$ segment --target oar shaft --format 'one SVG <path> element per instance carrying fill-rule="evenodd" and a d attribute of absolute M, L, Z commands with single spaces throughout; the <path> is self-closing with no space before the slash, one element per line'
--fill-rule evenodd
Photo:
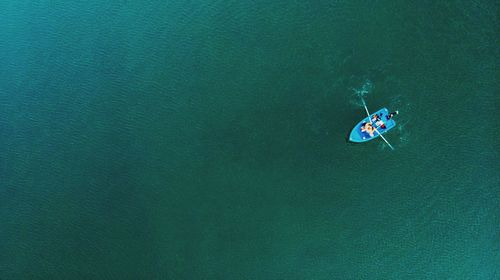
<path fill-rule="evenodd" d="M 386 143 L 392 150 L 394 150 L 393 146 L 388 142 L 378 130 L 378 129 L 375 128 L 375 130 L 379 135 Z"/>
<path fill-rule="evenodd" d="M 370 116 L 370 114 L 368 110 L 365 102 L 363 98 L 361 98 L 361 99 L 363 103 L 363 105 L 368 116 L 369 118 Z M 371 119 L 370 117 L 370 121 L 371 123 Z"/>

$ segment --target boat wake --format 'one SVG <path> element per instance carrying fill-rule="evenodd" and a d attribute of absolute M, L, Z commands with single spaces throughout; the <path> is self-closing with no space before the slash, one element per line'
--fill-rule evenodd
<path fill-rule="evenodd" d="M 353 92 L 352 97 L 350 101 L 350 103 L 356 106 L 363 107 L 364 107 L 364 105 L 363 100 L 371 93 L 373 88 L 373 84 L 369 79 L 365 79 L 362 84 L 362 85 L 356 88 L 350 88 Z"/>

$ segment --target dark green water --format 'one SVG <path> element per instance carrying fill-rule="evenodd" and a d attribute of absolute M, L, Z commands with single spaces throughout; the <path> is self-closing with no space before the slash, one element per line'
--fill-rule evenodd
<path fill-rule="evenodd" d="M 500 130 L 498 2 L 492 1 L 249 1 L 46 1 L 4 0 L 0 6 L 0 279 L 496 279 L 500 278 L 500 205 L 499 144 Z M 397 149 L 392 153 L 380 140 L 358 145 L 345 143 L 349 129 L 365 115 L 353 90 L 368 82 L 373 86 L 365 98 L 372 111 L 384 106 L 399 110 L 398 128 L 385 136 Z"/>

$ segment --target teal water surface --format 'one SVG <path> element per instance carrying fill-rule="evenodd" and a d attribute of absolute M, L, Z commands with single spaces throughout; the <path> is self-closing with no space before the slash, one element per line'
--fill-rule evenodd
<path fill-rule="evenodd" d="M 498 279 L 500 275 L 500 201 L 499 148 L 498 3 L 494 1 L 207 1 L 43 1 L 7 0 L 0 2 L 0 252 L 0 279 Z M 351 128 L 365 116 L 358 94 L 362 94 L 372 111 L 385 107 L 399 110 L 398 126 L 385 136 L 397 148 L 392 153 L 379 139 L 359 145 L 345 142 Z"/>

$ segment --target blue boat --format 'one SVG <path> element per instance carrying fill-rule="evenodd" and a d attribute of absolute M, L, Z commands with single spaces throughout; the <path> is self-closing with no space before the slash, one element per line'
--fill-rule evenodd
<path fill-rule="evenodd" d="M 383 108 L 360 121 L 352 130 L 349 137 L 349 141 L 359 143 L 366 142 L 374 139 L 381 136 L 386 143 L 392 148 L 390 145 L 381 134 L 383 134 L 395 127 L 396 125 L 395 121 L 389 116 L 389 112 L 387 108 Z M 362 131 L 362 127 L 367 123 L 371 123 L 376 128 L 372 137 L 367 131 Z M 376 126 L 374 122 L 373 124 L 370 120 L 374 115 L 377 115 L 379 119 L 383 122 L 383 125 Z M 368 111 L 365 106 L 366 111 Z"/>

